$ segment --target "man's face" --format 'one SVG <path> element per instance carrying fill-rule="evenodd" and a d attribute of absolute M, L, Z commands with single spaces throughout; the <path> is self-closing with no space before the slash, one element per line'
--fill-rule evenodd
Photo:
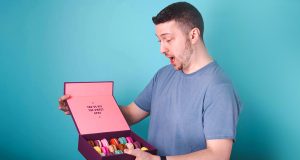
<path fill-rule="evenodd" d="M 186 68 L 189 67 L 190 63 L 191 56 L 193 52 L 192 51 L 191 44 L 187 34 L 183 32 L 178 23 L 173 20 L 168 22 L 167 22 L 156 25 L 156 36 L 158 37 L 160 44 L 160 52 L 164 54 L 165 54 L 166 57 L 170 59 L 170 63 L 173 65 L 176 70 L 181 70 Z"/>

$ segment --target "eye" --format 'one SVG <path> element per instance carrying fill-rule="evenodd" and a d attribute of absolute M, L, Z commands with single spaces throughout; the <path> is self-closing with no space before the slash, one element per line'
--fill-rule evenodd
<path fill-rule="evenodd" d="M 169 43 L 173 40 L 171 39 L 166 39 L 165 41 L 168 43 Z"/>

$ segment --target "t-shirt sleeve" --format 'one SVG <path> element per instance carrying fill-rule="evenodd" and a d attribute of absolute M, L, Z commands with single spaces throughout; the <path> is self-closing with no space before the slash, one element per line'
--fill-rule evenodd
<path fill-rule="evenodd" d="M 204 132 L 206 139 L 231 139 L 235 140 L 237 124 L 239 114 L 240 110 L 240 102 L 231 84 L 226 83 L 224 84 L 216 84 L 209 87 L 206 93 L 204 104 L 203 120 L 204 128 Z"/>
<path fill-rule="evenodd" d="M 153 89 L 155 85 L 156 80 L 155 80 L 157 75 L 158 74 L 156 74 L 144 89 L 138 96 L 134 101 L 134 102 L 138 107 L 147 112 L 150 112 L 151 108 L 152 94 L 154 89 Z"/>

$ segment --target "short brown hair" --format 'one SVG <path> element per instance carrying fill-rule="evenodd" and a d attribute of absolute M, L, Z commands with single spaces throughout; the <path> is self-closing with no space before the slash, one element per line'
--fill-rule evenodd
<path fill-rule="evenodd" d="M 196 28 L 200 30 L 201 37 L 203 42 L 204 24 L 203 19 L 201 13 L 192 5 L 186 2 L 178 2 L 170 5 L 166 7 L 157 14 L 156 16 L 152 17 L 152 20 L 155 25 L 173 20 L 174 20 L 183 26 L 185 31 L 188 33 L 191 29 Z"/>

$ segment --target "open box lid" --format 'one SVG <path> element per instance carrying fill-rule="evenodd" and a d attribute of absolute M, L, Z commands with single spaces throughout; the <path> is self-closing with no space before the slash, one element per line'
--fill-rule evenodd
<path fill-rule="evenodd" d="M 64 94 L 68 94 L 71 95 L 71 98 L 67 100 L 70 110 L 73 119 L 80 135 L 84 135 L 88 134 L 108 132 L 130 130 L 129 125 L 128 125 L 113 96 L 113 81 L 109 82 L 64 82 Z"/>

